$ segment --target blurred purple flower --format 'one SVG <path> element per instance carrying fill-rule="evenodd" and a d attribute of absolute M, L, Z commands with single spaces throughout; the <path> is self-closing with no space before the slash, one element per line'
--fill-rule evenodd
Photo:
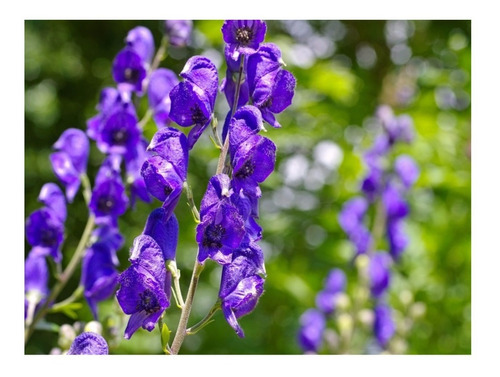
<path fill-rule="evenodd" d="M 390 270 L 391 260 L 388 254 L 384 252 L 378 252 L 371 255 L 370 259 L 370 263 L 368 268 L 368 272 L 370 283 L 370 287 L 371 293 L 373 297 L 378 298 L 382 296 L 387 290 L 389 286 L 390 280 Z"/>
<path fill-rule="evenodd" d="M 128 47 L 137 53 L 143 62 L 149 65 L 151 62 L 155 49 L 153 36 L 151 32 L 148 28 L 141 26 L 137 26 L 129 31 L 126 37 L 126 43 Z"/>
<path fill-rule="evenodd" d="M 392 338 L 395 332 L 395 324 L 392 317 L 392 309 L 388 305 L 384 304 L 380 304 L 375 307 L 375 312 L 374 331 L 377 341 L 381 347 L 385 348 L 390 339 Z"/>
<path fill-rule="evenodd" d="M 322 345 L 323 335 L 326 325 L 325 317 L 321 311 L 314 309 L 309 309 L 304 312 L 300 318 L 300 328 L 298 338 L 299 343 L 304 352 L 313 353 L 317 353 Z"/>
<path fill-rule="evenodd" d="M 131 47 L 127 46 L 120 51 L 115 57 L 112 64 L 112 72 L 113 78 L 117 84 L 119 91 L 130 92 L 135 92 L 139 95 L 142 95 L 143 91 L 143 82 L 147 75 L 146 64 L 139 53 Z"/>
<path fill-rule="evenodd" d="M 335 268 L 330 271 L 327 277 L 325 284 L 324 289 L 317 294 L 316 299 L 316 304 L 317 308 L 327 315 L 331 314 L 335 311 L 337 299 L 339 293 L 345 291 L 346 279 L 345 275 L 342 270 Z"/>
<path fill-rule="evenodd" d="M 177 47 L 181 47 L 189 44 L 191 36 L 193 22 L 190 20 L 165 20 L 165 33 L 168 37 L 171 45 Z"/>
<path fill-rule="evenodd" d="M 396 158 L 394 165 L 394 169 L 396 173 L 399 177 L 401 181 L 404 185 L 407 190 L 415 183 L 418 178 L 419 174 L 419 170 L 413 158 L 407 155 L 401 155 Z"/>
<path fill-rule="evenodd" d="M 170 92 L 179 82 L 178 78 L 173 71 L 165 68 L 159 68 L 152 72 L 149 80 L 148 91 L 148 96 L 149 106 L 153 111 L 153 118 L 158 127 L 159 128 L 168 126 L 171 120 L 169 116 L 171 107 Z"/>

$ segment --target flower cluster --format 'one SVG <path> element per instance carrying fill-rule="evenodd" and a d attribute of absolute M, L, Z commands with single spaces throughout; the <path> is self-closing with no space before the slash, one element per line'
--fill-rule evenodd
<path fill-rule="evenodd" d="M 406 248 L 409 241 L 404 229 L 404 220 L 410 211 L 405 196 L 417 179 L 419 174 L 418 168 L 412 158 L 406 155 L 398 155 L 391 164 L 390 158 L 394 145 L 401 142 L 409 143 L 413 140 L 414 132 L 411 118 L 406 115 L 395 116 L 390 106 L 381 106 L 377 109 L 376 117 L 382 126 L 382 132 L 378 135 L 371 148 L 364 154 L 364 160 L 368 168 L 368 172 L 362 182 L 361 189 L 364 195 L 355 197 L 345 203 L 339 216 L 339 223 L 355 246 L 357 255 L 365 254 L 369 257 L 368 272 L 368 278 L 370 291 L 375 303 L 375 317 L 373 330 L 378 343 L 381 347 L 385 348 L 395 332 L 395 325 L 391 313 L 391 309 L 386 300 L 386 294 L 390 285 L 391 276 L 390 272 L 392 264 L 398 261 L 402 253 Z M 372 234 L 365 224 L 370 206 L 374 208 L 374 229 Z M 375 251 L 380 238 L 386 238 L 389 252 L 381 251 Z"/>
<path fill-rule="evenodd" d="M 368 169 L 360 188 L 363 194 L 356 196 L 345 202 L 338 216 L 339 223 L 354 247 L 356 259 L 361 257 L 366 259 L 366 270 L 362 266 L 363 275 L 359 284 L 363 285 L 365 280 L 374 303 L 373 332 L 379 347 L 386 348 L 395 331 L 395 325 L 392 315 L 392 310 L 387 301 L 387 293 L 390 286 L 392 265 L 399 260 L 409 241 L 404 229 L 404 220 L 410 211 L 405 197 L 419 175 L 418 167 L 410 156 L 400 155 L 391 160 L 394 145 L 401 142 L 410 143 L 413 138 L 413 130 L 411 118 L 406 115 L 395 116 L 389 106 L 382 106 L 377 110 L 376 117 L 382 127 L 382 131 L 378 136 L 372 146 L 363 156 Z M 317 295 L 316 301 L 317 309 L 310 309 L 302 315 L 298 342 L 305 352 L 318 352 L 321 346 L 326 325 L 324 314 L 331 314 L 335 308 L 335 286 L 340 292 L 345 288 L 346 280 L 341 270 L 332 271 L 327 280 L 326 288 Z M 389 252 L 377 250 L 377 245 L 385 240 Z M 372 216 L 373 228 L 369 229 L 368 222 L 370 213 Z"/>

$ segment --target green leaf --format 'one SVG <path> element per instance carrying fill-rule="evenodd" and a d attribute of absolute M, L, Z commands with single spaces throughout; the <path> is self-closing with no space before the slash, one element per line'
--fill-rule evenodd
<path fill-rule="evenodd" d="M 171 332 L 165 322 L 163 324 L 161 332 L 161 336 L 162 348 L 165 353 L 170 353 L 168 349 L 167 348 L 169 339 L 170 339 Z"/>

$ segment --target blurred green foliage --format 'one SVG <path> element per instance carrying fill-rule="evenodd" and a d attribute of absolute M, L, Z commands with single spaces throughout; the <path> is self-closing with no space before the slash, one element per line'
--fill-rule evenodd
<path fill-rule="evenodd" d="M 422 173 L 410 196 L 411 214 L 406 226 L 412 243 L 396 266 L 388 300 L 397 311 L 399 339 L 404 343 L 392 351 L 413 354 L 469 354 L 471 350 L 471 165 L 470 157 L 471 26 L 469 21 L 290 21 L 268 21 L 266 41 L 279 44 L 287 67 L 298 79 L 293 105 L 277 117 L 283 129 L 268 128 L 268 135 L 278 146 L 276 171 L 263 185 L 260 223 L 264 230 L 263 245 L 268 275 L 264 294 L 254 312 L 239 320 L 247 336 L 240 340 L 218 311 L 214 321 L 195 336 L 187 337 L 181 352 L 199 354 L 301 354 L 296 338 L 300 315 L 314 304 L 315 295 L 321 288 L 328 271 L 334 267 L 344 268 L 348 276 L 348 293 L 355 292 L 357 282 L 355 270 L 349 265 L 354 251 L 337 223 L 337 215 L 343 203 L 357 193 L 365 168 L 360 157 L 376 136 L 373 115 L 378 104 L 390 104 L 397 114 L 406 113 L 413 117 L 417 136 L 414 144 L 397 146 L 397 152 L 411 154 L 419 164 Z M 139 24 L 150 28 L 158 45 L 162 35 L 161 21 L 31 21 L 25 22 L 25 217 L 40 206 L 36 198 L 44 182 L 56 181 L 48 159 L 53 144 L 67 127 L 86 128 L 86 120 L 94 115 L 100 89 L 112 85 L 111 64 L 116 53 L 122 48 L 127 31 Z M 223 47 L 220 29 L 222 21 L 206 20 L 194 22 L 193 42 L 188 48 L 172 49 L 162 65 L 179 73 L 188 57 L 197 54 L 207 55 L 218 66 L 220 79 L 224 77 Z M 106 333 L 113 353 L 162 353 L 158 328 L 152 334 L 140 329 L 129 342 L 121 339 L 126 319 L 112 297 L 99 305 L 99 313 L 105 328 L 111 327 L 116 333 Z M 191 153 L 189 178 L 198 204 L 205 190 L 207 180 L 214 173 L 218 152 L 205 134 Z M 181 286 L 186 291 L 196 250 L 195 225 L 183 196 L 176 212 L 181 226 L 177 262 L 182 271 Z M 26 349 L 26 353 L 48 353 L 58 343 L 58 334 L 49 323 L 60 325 L 93 319 L 83 298 L 74 318 L 61 313 L 47 315 L 46 330 L 36 331 Z M 191 325 L 200 320 L 216 300 L 221 268 L 210 261 L 203 272 L 190 321 Z M 120 229 L 126 238 L 125 246 L 119 251 L 120 271 L 127 267 L 128 250 L 135 236 L 141 233 L 148 213 L 161 203 L 141 204 L 120 219 Z M 80 193 L 69 206 L 63 264 L 68 263 L 85 225 L 88 213 Z M 92 181 L 103 157 L 93 143 L 88 170 Z M 405 334 L 406 319 L 413 302 L 421 314 Z M 167 313 L 165 323 L 174 331 L 180 311 L 173 307 Z M 220 124 L 226 115 L 227 105 L 220 94 L 216 109 Z M 80 281 L 77 273 L 60 296 L 60 300 L 70 295 Z M 157 128 L 150 120 L 146 127 L 146 135 L 150 138 Z M 146 112 L 147 102 L 144 98 L 138 110 L 140 116 Z M 365 352 L 361 345 L 351 352 Z"/>

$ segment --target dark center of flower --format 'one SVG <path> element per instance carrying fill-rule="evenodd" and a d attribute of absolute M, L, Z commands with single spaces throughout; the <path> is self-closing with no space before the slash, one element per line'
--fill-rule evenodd
<path fill-rule="evenodd" d="M 112 141 L 114 145 L 125 145 L 128 139 L 128 134 L 126 130 L 122 128 L 113 131 L 111 137 Z"/>
<path fill-rule="evenodd" d="M 55 230 L 50 228 L 46 229 L 42 229 L 40 237 L 41 243 L 45 246 L 51 247 L 56 245 L 57 243 L 57 234 Z"/>
<path fill-rule="evenodd" d="M 243 165 L 235 174 L 236 177 L 242 179 L 248 178 L 250 176 L 254 173 L 255 167 L 252 161 L 253 160 L 248 159 Z"/>
<path fill-rule="evenodd" d="M 244 45 L 248 44 L 253 37 L 253 30 L 245 26 L 246 27 L 238 28 L 236 31 L 236 39 L 240 44 Z"/>
<path fill-rule="evenodd" d="M 139 302 L 140 309 L 146 311 L 146 313 L 150 314 L 155 312 L 161 309 L 156 296 L 151 290 L 147 289 L 144 292 L 139 294 L 140 298 L 140 304 Z"/>
<path fill-rule="evenodd" d="M 171 186 L 167 185 L 164 188 L 164 192 L 167 197 L 172 193 L 173 189 Z"/>
<path fill-rule="evenodd" d="M 199 107 L 200 106 L 195 106 L 190 109 L 191 111 L 191 116 L 192 120 L 195 125 L 201 125 L 205 123 L 207 119 Z"/>
<path fill-rule="evenodd" d="M 110 213 L 113 208 L 115 203 L 113 198 L 109 196 L 101 196 L 98 200 L 97 205 L 97 209 L 102 213 Z"/>
<path fill-rule="evenodd" d="M 129 83 L 136 83 L 139 79 L 139 70 L 131 68 L 126 68 L 124 72 L 125 81 Z"/>
<path fill-rule="evenodd" d="M 214 249 L 219 249 L 223 246 L 221 241 L 226 232 L 225 228 L 220 224 L 215 225 L 211 224 L 206 228 L 203 241 L 203 246 Z"/>

